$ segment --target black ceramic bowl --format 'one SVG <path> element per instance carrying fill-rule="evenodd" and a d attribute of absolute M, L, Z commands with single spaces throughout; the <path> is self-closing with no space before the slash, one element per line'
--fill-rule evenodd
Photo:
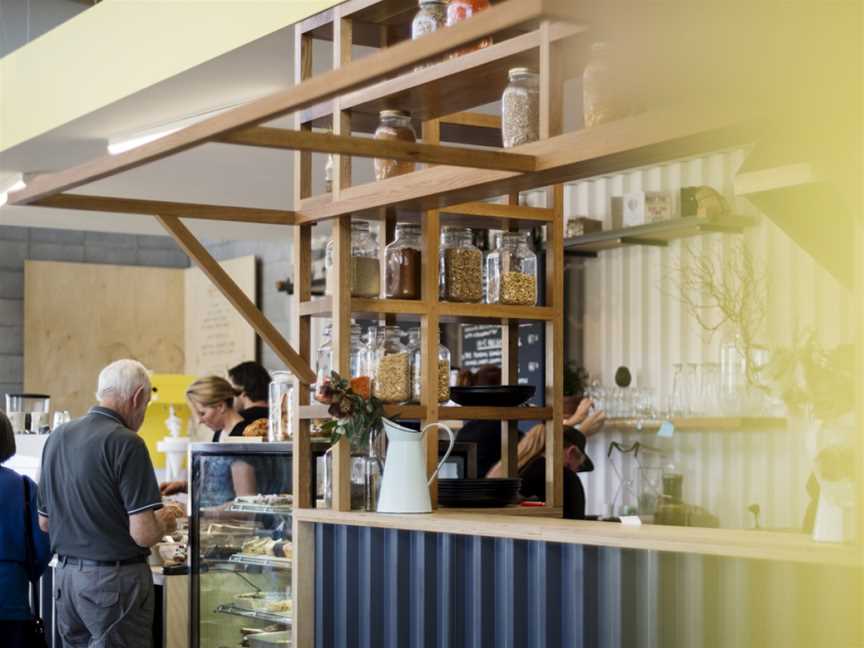
<path fill-rule="evenodd" d="M 535 394 L 535 385 L 492 385 L 490 386 L 456 387 L 450 387 L 450 397 L 457 404 L 468 407 L 475 406 L 489 406 L 512 407 L 522 405 Z"/>

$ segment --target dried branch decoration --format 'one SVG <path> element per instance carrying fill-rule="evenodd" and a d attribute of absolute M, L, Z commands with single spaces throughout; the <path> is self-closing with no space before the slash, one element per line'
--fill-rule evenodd
<path fill-rule="evenodd" d="M 757 265 L 751 252 L 742 237 L 735 237 L 729 248 L 698 251 L 683 243 L 680 255 L 670 268 L 670 283 L 678 289 L 673 296 L 680 300 L 699 326 L 711 336 L 724 327 L 732 327 L 738 336 L 739 352 L 746 360 L 748 382 L 753 385 L 759 384 L 751 354 L 766 322 L 768 285 L 766 274 Z"/>

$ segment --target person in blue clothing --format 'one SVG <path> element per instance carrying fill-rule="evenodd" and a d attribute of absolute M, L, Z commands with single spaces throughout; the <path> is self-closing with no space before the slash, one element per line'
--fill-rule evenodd
<path fill-rule="evenodd" d="M 0 645 L 11 648 L 30 648 L 27 629 L 33 618 L 29 600 L 29 582 L 39 577 L 46 569 L 51 557 L 48 535 L 39 528 L 37 516 L 37 485 L 31 480 L 6 467 L 0 466 L 0 492 L 3 498 L 3 504 L 0 508 L 0 638 Z M 11 424 L 5 414 L 0 410 L 0 463 L 4 463 L 15 454 L 16 448 Z M 32 535 L 35 553 L 30 562 L 27 561 L 26 540 L 28 530 Z M 29 491 L 29 514 L 25 524 L 25 481 Z"/>

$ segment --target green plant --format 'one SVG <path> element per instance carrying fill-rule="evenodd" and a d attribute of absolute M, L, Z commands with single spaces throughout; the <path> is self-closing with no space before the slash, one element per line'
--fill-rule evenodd
<path fill-rule="evenodd" d="M 322 425 L 322 430 L 330 435 L 331 442 L 337 441 L 340 436 L 346 436 L 355 448 L 368 444 L 371 433 L 380 431 L 383 426 L 383 404 L 381 400 L 368 394 L 368 390 L 357 389 L 365 393 L 358 393 L 353 387 L 352 383 L 342 377 L 336 372 L 332 372 L 330 380 L 318 390 L 318 398 L 324 403 L 329 405 L 328 412 L 332 418 Z"/>

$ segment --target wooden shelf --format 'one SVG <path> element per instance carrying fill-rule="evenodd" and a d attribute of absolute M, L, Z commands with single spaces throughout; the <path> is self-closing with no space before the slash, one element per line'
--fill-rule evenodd
<path fill-rule="evenodd" d="M 613 230 L 602 231 L 564 240 L 565 252 L 595 256 L 598 252 L 630 246 L 666 247 L 670 241 L 709 233 L 741 233 L 745 228 L 753 226 L 755 221 L 749 217 L 739 216 L 730 216 L 718 219 L 687 217 Z"/>
<path fill-rule="evenodd" d="M 299 509 L 295 511 L 295 520 L 301 523 L 318 523 L 503 538 L 667 552 L 786 562 L 856 566 L 860 565 L 861 548 L 857 545 L 818 543 L 805 534 L 766 531 L 645 525 L 638 527 L 625 526 L 618 523 L 569 520 L 529 516 L 523 519 L 517 516 L 439 508 L 434 513 L 405 515 L 356 512 L 339 512 L 321 509 Z"/>
<path fill-rule="evenodd" d="M 762 431 L 774 429 L 785 429 L 787 425 L 787 419 L 778 417 L 673 417 L 671 421 L 676 432 L 699 431 Z M 606 420 L 605 426 L 617 429 L 625 429 L 633 431 L 656 432 L 664 421 L 660 420 L 643 420 L 640 427 L 639 419 L 633 418 L 611 418 Z"/>
<path fill-rule="evenodd" d="M 340 99 L 340 108 L 351 112 L 352 131 L 373 132 L 377 126 L 379 111 L 387 109 L 407 110 L 415 120 L 423 121 L 471 110 L 479 106 L 498 101 L 508 82 L 508 69 L 522 66 L 537 69 L 541 39 L 540 30 L 534 30 L 471 53 L 403 74 L 347 94 Z M 324 128 L 330 127 L 333 102 L 328 100 L 301 112 L 301 122 Z M 586 30 L 583 26 L 554 23 L 550 38 L 555 42 L 576 36 Z"/>
<path fill-rule="evenodd" d="M 492 304 L 470 304 L 439 302 L 437 308 L 442 321 L 453 321 L 466 322 L 511 319 L 509 320 L 542 321 L 551 320 L 555 315 L 554 308 L 542 306 L 512 306 Z M 405 321 L 416 321 L 430 309 L 422 300 L 369 299 L 352 298 L 351 315 L 374 317 L 380 315 L 395 315 Z M 304 316 L 332 318 L 332 296 L 325 297 L 300 303 L 299 314 Z"/>
<path fill-rule="evenodd" d="M 551 418 L 553 412 L 551 407 L 479 407 L 443 406 L 439 409 L 439 420 L 445 421 L 450 420 L 508 420 L 512 421 L 537 420 L 547 420 Z"/>
<path fill-rule="evenodd" d="M 401 404 L 388 404 L 384 406 L 385 415 L 389 418 L 396 420 L 420 420 L 425 418 L 426 414 L 426 407 L 421 405 Z M 331 418 L 328 412 L 328 406 L 321 404 L 299 406 L 299 417 L 301 420 L 318 419 L 327 419 Z"/>

